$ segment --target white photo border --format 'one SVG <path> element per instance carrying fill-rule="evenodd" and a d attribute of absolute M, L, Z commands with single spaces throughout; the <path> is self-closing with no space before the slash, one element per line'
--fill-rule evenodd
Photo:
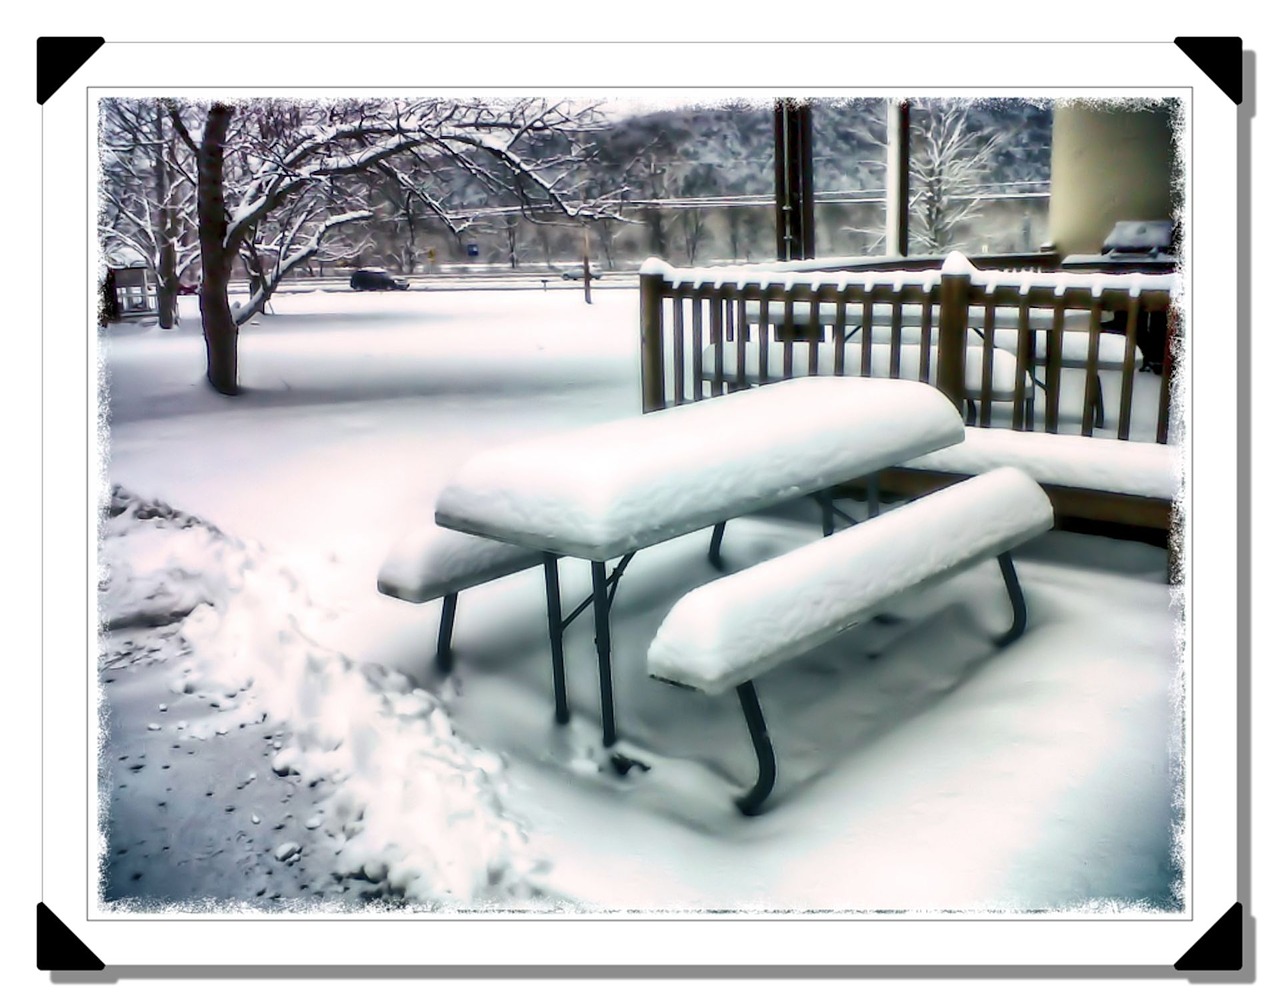
<path fill-rule="evenodd" d="M 1126 44 L 1122 61 L 1108 43 L 728 43 L 702 48 L 671 85 L 651 86 L 655 66 L 672 66 L 650 43 L 136 43 L 108 41 L 42 108 L 44 537 L 42 901 L 108 966 L 437 965 L 460 966 L 760 966 L 1169 967 L 1240 898 L 1237 716 L 1237 539 L 1236 320 L 1238 107 L 1172 42 Z M 318 93 L 535 94 L 663 98 L 964 94 L 1019 97 L 1182 98 L 1188 107 L 1186 245 L 1190 251 L 1186 327 L 1192 474 L 1187 508 L 1188 843 L 1185 876 L 1188 914 L 1170 917 L 1009 915 L 1000 918 L 824 917 L 539 918 L 281 916 L 223 919 L 178 915 L 130 918 L 94 916 L 93 836 L 96 801 L 95 724 L 85 677 L 95 674 L 95 500 L 101 473 L 94 448 L 96 379 L 89 277 L 96 275 L 96 248 L 85 248 L 85 282 L 48 283 L 67 266 L 50 237 L 84 235 L 94 222 L 95 94 L 312 95 Z M 66 610 L 68 585 L 85 587 L 81 633 L 68 633 L 47 614 Z M 1211 352 L 1197 354 L 1194 334 L 1200 317 L 1213 319 Z M 768 74 L 804 67 L 801 84 L 780 86 Z M 481 46 L 504 46 L 501 58 L 478 59 Z M 999 67 L 1017 68 L 1016 81 L 1000 84 Z M 83 348 L 83 354 L 50 350 L 54 346 Z M 232 48 L 252 58 L 230 61 Z M 82 529 L 83 538 L 55 532 Z"/>

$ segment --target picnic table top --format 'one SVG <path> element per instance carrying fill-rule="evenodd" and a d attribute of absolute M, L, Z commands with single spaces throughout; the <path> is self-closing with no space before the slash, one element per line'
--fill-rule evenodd
<path fill-rule="evenodd" d="M 436 521 L 441 526 L 551 553 L 603 561 L 885 468 L 964 440 L 964 423 L 953 404 L 937 389 L 920 382 L 873 378 L 813 376 L 797 378 L 638 416 L 513 443 L 485 451 L 467 461 L 438 497 Z"/>

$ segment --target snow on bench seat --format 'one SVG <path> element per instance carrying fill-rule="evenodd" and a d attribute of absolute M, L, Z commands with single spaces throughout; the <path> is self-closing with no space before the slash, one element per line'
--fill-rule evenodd
<path fill-rule="evenodd" d="M 991 399 L 998 401 L 1013 401 L 1016 387 L 1017 361 L 1012 354 L 997 348 L 992 351 Z M 981 397 L 983 349 L 971 345 L 965 353 L 966 397 Z M 921 347 L 917 344 L 905 344 L 900 347 L 899 377 L 916 380 L 920 371 Z M 871 377 L 890 378 L 893 350 L 888 344 L 873 343 L 871 350 Z M 784 376 L 785 346 L 771 342 L 767 352 L 767 374 L 772 380 Z M 792 375 L 810 374 L 810 344 L 799 341 L 792 345 Z M 747 344 L 742 379 L 750 384 L 760 381 L 759 345 Z M 817 375 L 836 375 L 835 348 L 830 342 L 818 345 Z M 722 375 L 729 380 L 737 380 L 739 376 L 736 344 L 722 344 Z M 844 372 L 855 373 L 861 370 L 862 344 L 854 340 L 844 344 Z M 715 345 L 703 349 L 701 379 L 713 380 L 715 373 Z M 930 381 L 937 380 L 937 348 L 932 345 L 928 355 Z"/>
<path fill-rule="evenodd" d="M 780 663 L 820 645 L 877 613 L 886 601 L 907 590 L 932 583 L 983 560 L 990 559 L 1052 528 L 1054 511 L 1046 495 L 1031 477 L 1013 468 L 1004 468 L 964 481 L 791 552 L 704 585 L 680 599 L 665 618 L 648 650 L 648 671 L 652 677 L 714 695 L 743 684 Z"/>
<path fill-rule="evenodd" d="M 1097 367 L 1103 370 L 1122 370 L 1125 361 L 1127 338 L 1117 333 L 1099 332 Z M 1087 332 L 1066 331 L 1062 333 L 1061 362 L 1065 367 L 1086 368 L 1088 362 L 1089 336 Z M 1014 354 L 1018 351 L 1018 330 L 997 329 L 994 334 L 995 346 Z M 1043 365 L 1047 362 L 1047 332 L 1034 332 L 1033 359 L 1036 364 Z M 1135 346 L 1134 353 L 1134 367 L 1141 368 L 1145 358 Z"/>
<path fill-rule="evenodd" d="M 638 416 L 520 442 L 490 450 L 468 460 L 438 497 L 436 523 L 461 531 L 492 536 L 530 549 L 602 561 L 871 473 L 963 439 L 963 421 L 948 399 L 937 390 L 920 382 L 849 377 L 803 377 Z"/>
<path fill-rule="evenodd" d="M 909 461 L 905 467 L 952 473 L 975 474 L 1006 466 L 1016 467 L 1042 484 L 1104 491 L 1171 501 L 1177 498 L 1181 477 L 1177 448 L 1170 445 L 1052 433 L 969 427 L 962 442 Z"/>
<path fill-rule="evenodd" d="M 379 572 L 377 582 L 379 593 L 413 603 L 424 603 L 538 565 L 542 556 L 534 551 L 441 527 L 432 521 L 408 532 L 393 546 Z"/>

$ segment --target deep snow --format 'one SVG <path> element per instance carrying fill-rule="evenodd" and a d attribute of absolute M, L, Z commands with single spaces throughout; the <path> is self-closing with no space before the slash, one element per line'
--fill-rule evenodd
<path fill-rule="evenodd" d="M 122 487 L 102 532 L 102 647 L 104 907 L 129 910 L 190 906 L 362 907 L 379 898 L 439 909 L 529 907 L 539 910 L 1136 910 L 1180 907 L 1178 772 L 1182 742 L 1178 601 L 1164 581 L 1165 552 L 1141 545 L 1052 532 L 1017 552 L 1031 620 L 1023 639 L 998 653 L 988 639 L 1007 625 L 1007 602 L 994 562 L 901 602 L 897 621 L 862 626 L 758 682 L 779 760 L 781 778 L 770 811 L 754 820 L 738 816 L 730 800 L 755 768 L 733 697 L 708 698 L 666 686 L 644 675 L 644 654 L 664 615 L 681 595 L 711 578 L 701 532 L 640 552 L 622 580 L 613 611 L 619 732 L 650 769 L 618 777 L 600 768 L 592 636 L 584 621 L 570 627 L 566 642 L 573 724 L 553 727 L 541 572 L 532 569 L 462 593 L 455 636 L 459 663 L 447 679 L 432 670 L 438 602 L 416 606 L 377 593 L 377 574 L 397 540 L 430 519 L 440 487 L 477 450 L 640 412 L 636 291 L 596 291 L 589 307 L 572 291 L 282 295 L 241 337 L 242 396 L 225 400 L 206 389 L 194 303 L 180 332 L 117 325 L 100 341 L 110 410 L 103 483 Z M 817 515 L 800 505 L 730 522 L 723 553 L 732 571 L 819 538 Z M 565 603 L 587 594 L 586 566 L 562 562 Z"/>

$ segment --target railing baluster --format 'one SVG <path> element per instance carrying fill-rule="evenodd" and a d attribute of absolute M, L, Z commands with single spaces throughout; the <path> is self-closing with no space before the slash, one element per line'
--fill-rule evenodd
<path fill-rule="evenodd" d="M 770 300 L 768 294 L 768 289 L 763 283 L 760 287 L 760 308 L 758 328 L 759 345 L 758 350 L 759 378 L 760 384 L 766 384 L 769 380 L 768 368 L 770 341 Z"/>
<path fill-rule="evenodd" d="M 930 363 L 931 351 L 933 344 L 933 315 L 934 303 L 931 295 L 922 302 L 921 331 L 919 352 L 918 379 L 923 382 L 929 382 L 931 373 Z"/>
<path fill-rule="evenodd" d="M 806 333 L 809 345 L 808 368 L 808 374 L 813 375 L 819 374 L 819 345 L 822 333 L 820 314 L 821 303 L 820 298 L 821 290 L 820 285 L 816 284 L 811 288 L 808 303 L 809 317 L 807 322 Z"/>
<path fill-rule="evenodd" d="M 685 298 L 677 287 L 673 292 L 672 304 L 673 308 L 673 392 L 675 405 L 682 404 L 685 400 L 685 331 L 684 310 Z"/>
<path fill-rule="evenodd" d="M 1161 372 L 1161 381 L 1156 438 L 1158 443 L 1165 444 L 1168 440 L 1169 416 L 1171 385 L 1177 352 L 1181 345 L 1180 321 L 1173 304 L 1169 303 L 1167 310 L 1166 344 Z"/>
<path fill-rule="evenodd" d="M 988 296 L 985 309 L 982 345 L 981 384 L 978 423 L 981 427 L 991 427 L 993 371 L 994 363 L 995 307 L 995 297 Z M 967 338 L 966 334 L 966 356 L 967 354 Z"/>
<path fill-rule="evenodd" d="M 872 374 L 872 351 L 874 331 L 873 292 L 864 288 L 861 301 L 862 311 L 862 323 L 859 332 L 861 342 L 860 365 L 860 375 L 867 376 Z"/>
<path fill-rule="evenodd" d="M 702 344 L 703 330 L 703 313 L 704 297 L 700 288 L 695 287 L 692 302 L 692 335 L 691 362 L 693 366 L 693 400 L 697 401 L 704 398 L 702 374 L 703 368 L 703 348 Z"/>
<path fill-rule="evenodd" d="M 1035 368 L 1034 348 L 1032 344 L 1033 335 L 1030 329 L 1029 320 L 1030 305 L 1024 297 L 1018 307 L 1018 315 L 1015 370 L 1015 379 L 1013 429 L 1021 431 L 1030 429 L 1034 424 L 1034 412 L 1033 405 L 1035 390 L 1034 382 L 1029 379 Z"/>
<path fill-rule="evenodd" d="M 720 396 L 724 390 L 724 329 L 723 322 L 724 298 L 722 292 L 715 292 L 709 302 L 713 356 L 713 379 L 711 385 L 712 396 Z"/>
<path fill-rule="evenodd" d="M 779 336 L 782 341 L 783 351 L 783 377 L 787 379 L 794 377 L 794 337 L 795 331 L 794 316 L 795 290 L 793 286 L 788 285 L 784 295 L 783 323 L 779 330 Z"/>
<path fill-rule="evenodd" d="M 837 375 L 844 375 L 845 355 L 845 336 L 847 312 L 847 303 L 844 291 L 840 291 L 835 308 L 835 317 L 832 329 L 833 351 L 833 373 Z"/>
<path fill-rule="evenodd" d="M 901 290 L 893 293 L 893 298 L 890 317 L 889 370 L 889 377 L 894 378 L 900 377 L 901 369 L 902 329 L 902 295 Z"/>
<path fill-rule="evenodd" d="M 746 352 L 749 335 L 749 326 L 746 316 L 746 295 L 745 286 L 741 290 L 734 288 L 736 298 L 735 302 L 737 325 L 736 366 L 737 364 L 736 383 L 738 388 L 746 387 Z"/>
<path fill-rule="evenodd" d="M 1057 293 L 1054 297 L 1052 325 L 1045 337 L 1046 346 L 1045 387 L 1046 404 L 1045 409 L 1045 430 L 1050 433 L 1058 433 L 1059 405 L 1061 389 L 1063 331 L 1064 317 L 1064 297 Z"/>
<path fill-rule="evenodd" d="M 1098 365 L 1101 324 L 1101 300 L 1096 300 L 1091 304 L 1086 361 L 1084 393 L 1082 407 L 1083 411 L 1081 432 L 1083 436 L 1092 436 L 1095 425 L 1094 420 L 1095 416 L 1099 417 L 1098 427 L 1102 425 L 1102 413 L 1103 393 Z"/>
<path fill-rule="evenodd" d="M 1137 331 L 1141 309 L 1139 296 L 1131 293 L 1126 307 L 1126 330 L 1124 335 L 1125 343 L 1121 379 L 1121 388 L 1117 429 L 1117 439 L 1129 440 L 1136 367 Z"/>

